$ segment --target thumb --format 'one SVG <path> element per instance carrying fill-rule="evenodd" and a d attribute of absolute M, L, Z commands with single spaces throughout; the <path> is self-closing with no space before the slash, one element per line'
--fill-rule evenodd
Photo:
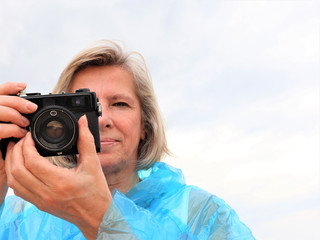
<path fill-rule="evenodd" d="M 85 115 L 81 117 L 80 118 L 78 122 L 79 128 L 79 134 L 77 143 L 78 153 L 79 151 L 78 165 L 87 165 L 94 166 L 98 164 L 99 168 L 100 167 L 100 163 L 96 152 L 96 148 L 94 138 L 89 128 L 88 127 L 88 123 L 86 115 Z"/>

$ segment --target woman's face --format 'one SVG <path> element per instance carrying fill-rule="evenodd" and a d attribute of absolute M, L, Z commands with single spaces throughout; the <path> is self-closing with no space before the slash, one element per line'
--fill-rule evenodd
<path fill-rule="evenodd" d="M 145 137 L 145 133 L 141 121 L 141 112 L 140 103 L 135 93 L 134 82 L 132 75 L 121 67 L 117 66 L 99 66 L 95 67 L 89 67 L 77 73 L 75 76 L 70 89 L 73 93 L 76 89 L 83 88 L 87 88 L 96 93 L 102 106 L 102 116 L 99 120 L 101 147 L 101 151 L 98 155 L 103 169 L 108 173 L 117 173 L 128 167 L 135 168 L 138 155 L 138 147 L 139 141 Z"/>

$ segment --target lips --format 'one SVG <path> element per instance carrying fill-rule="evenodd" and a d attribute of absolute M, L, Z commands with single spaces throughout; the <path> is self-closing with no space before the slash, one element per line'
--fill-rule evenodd
<path fill-rule="evenodd" d="M 101 145 L 106 145 L 104 146 L 112 145 L 119 142 L 119 140 L 111 138 L 101 138 L 100 141 Z"/>

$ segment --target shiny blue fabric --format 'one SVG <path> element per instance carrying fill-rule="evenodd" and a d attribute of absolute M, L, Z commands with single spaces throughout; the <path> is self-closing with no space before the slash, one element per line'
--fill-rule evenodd
<path fill-rule="evenodd" d="M 142 181 L 124 195 L 117 191 L 113 191 L 113 201 L 106 213 L 100 226 L 98 238 L 103 239 L 108 236 L 114 239 L 151 239 L 155 240 L 172 239 L 208 239 L 223 240 L 227 239 L 240 240 L 247 240 L 254 239 L 249 229 L 239 219 L 235 211 L 228 206 L 224 201 L 213 195 L 197 187 L 186 185 L 183 175 L 179 169 L 176 169 L 164 163 L 155 163 L 152 168 L 146 171 L 139 171 L 139 175 Z"/>
<path fill-rule="evenodd" d="M 42 240 L 46 239 L 55 240 L 69 239 L 80 240 L 84 240 L 85 238 L 77 227 L 72 224 L 47 213 L 40 211 L 33 205 L 15 196 L 8 196 L 5 200 L 1 207 L 0 214 L 0 239 L 17 240 L 23 239 L 24 240 Z"/>
<path fill-rule="evenodd" d="M 127 193 L 123 194 L 116 190 L 113 193 L 113 201 L 106 212 L 99 228 L 98 239 L 146 239 L 150 240 L 177 239 L 211 239 L 220 240 L 224 239 L 243 240 L 254 239 L 250 231 L 239 219 L 236 213 L 222 200 L 197 187 L 186 185 L 181 171 L 163 163 L 155 163 L 151 169 L 139 171 L 141 181 Z M 85 239 L 77 227 L 70 223 L 39 210 L 34 206 L 15 196 L 9 196 L 2 205 L 0 212 L 0 239 Z"/>

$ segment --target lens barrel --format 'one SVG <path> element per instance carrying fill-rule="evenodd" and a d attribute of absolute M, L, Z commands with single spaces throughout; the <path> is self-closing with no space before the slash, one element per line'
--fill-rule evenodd
<path fill-rule="evenodd" d="M 67 108 L 60 106 L 53 105 L 45 108 L 39 111 L 33 118 L 30 124 L 30 129 L 32 129 L 32 135 L 35 142 L 38 148 L 44 151 L 48 152 L 57 153 L 57 154 L 62 153 L 67 150 L 71 147 L 75 145 L 78 137 L 78 124 L 74 114 L 70 112 Z"/>

